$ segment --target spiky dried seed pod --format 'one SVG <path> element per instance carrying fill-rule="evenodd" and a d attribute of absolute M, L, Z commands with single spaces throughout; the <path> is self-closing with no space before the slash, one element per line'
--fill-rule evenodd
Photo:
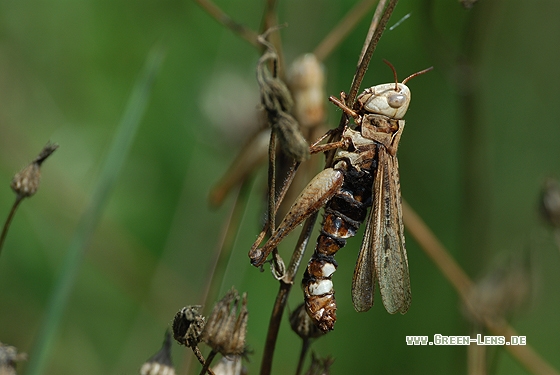
<path fill-rule="evenodd" d="M 11 188 L 20 198 L 29 197 L 35 194 L 39 186 L 40 178 L 40 167 L 43 161 L 49 156 L 58 148 L 57 144 L 48 143 L 34 160 L 26 167 L 14 176 L 11 183 Z"/>
<path fill-rule="evenodd" d="M 299 336 L 303 339 L 307 339 L 316 338 L 321 336 L 325 334 L 325 332 L 321 331 L 314 323 L 307 313 L 304 303 L 302 303 L 291 313 L 289 319 L 292 330 Z"/>
<path fill-rule="evenodd" d="M 182 345 L 189 347 L 195 347 L 201 340 L 201 335 L 205 325 L 205 317 L 198 312 L 201 307 L 202 306 L 195 305 L 191 306 L 187 306 L 183 308 L 175 315 L 172 326 L 173 334 L 174 339 Z"/>
<path fill-rule="evenodd" d="M 166 331 L 164 341 L 161 349 L 150 358 L 144 363 L 140 370 L 140 375 L 175 375 L 175 370 L 172 363 L 171 356 L 171 335 L 169 331 Z"/>
<path fill-rule="evenodd" d="M 334 360 L 332 357 L 328 356 L 325 358 L 316 357 L 315 353 L 312 353 L 312 361 L 309 370 L 304 375 L 330 375 L 330 368 L 334 362 Z"/>
<path fill-rule="evenodd" d="M 201 339 L 215 351 L 220 353 L 225 356 L 236 355 L 241 355 L 245 349 L 245 341 L 248 315 L 247 306 L 247 297 L 245 292 L 241 298 L 241 308 L 238 316 L 237 311 L 240 299 L 238 292 L 232 288 L 215 306 L 208 320 Z"/>

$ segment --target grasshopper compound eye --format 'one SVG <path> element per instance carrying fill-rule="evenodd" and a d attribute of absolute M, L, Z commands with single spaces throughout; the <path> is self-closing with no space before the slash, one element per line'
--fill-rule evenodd
<path fill-rule="evenodd" d="M 394 94 L 387 97 L 387 102 L 390 107 L 395 108 L 399 108 L 403 106 L 406 103 L 407 99 L 404 95 L 400 94 Z"/>

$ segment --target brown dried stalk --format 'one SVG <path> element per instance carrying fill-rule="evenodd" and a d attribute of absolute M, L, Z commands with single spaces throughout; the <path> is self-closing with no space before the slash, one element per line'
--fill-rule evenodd
<path fill-rule="evenodd" d="M 257 48 L 263 48 L 257 41 L 258 34 L 254 31 L 239 23 L 235 21 L 228 15 L 224 12 L 215 4 L 209 0 L 195 0 L 204 10 L 218 22 L 226 27 Z"/>

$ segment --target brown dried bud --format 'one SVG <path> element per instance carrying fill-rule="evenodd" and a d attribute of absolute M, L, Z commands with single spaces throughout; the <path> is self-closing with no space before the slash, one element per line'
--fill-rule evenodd
<path fill-rule="evenodd" d="M 0 342 L 0 375 L 16 375 L 16 362 L 28 359 L 25 353 L 18 353 L 17 348 L 12 346 L 6 345 Z"/>
<path fill-rule="evenodd" d="M 201 335 L 205 325 L 205 318 L 199 312 L 200 306 L 187 306 L 183 308 L 176 314 L 172 324 L 173 336 L 175 340 L 181 344 L 191 348 L 196 346 L 201 340 Z"/>
<path fill-rule="evenodd" d="M 144 363 L 140 370 L 140 375 L 175 375 L 175 371 L 172 363 L 171 356 L 171 335 L 169 331 L 166 331 L 164 341 L 161 349 L 149 359 Z"/>
<path fill-rule="evenodd" d="M 48 143 L 34 160 L 26 167 L 15 175 L 11 183 L 11 188 L 20 198 L 29 197 L 35 194 L 39 186 L 40 178 L 40 167 L 43 161 L 49 156 L 58 148 L 57 144 Z"/>
<path fill-rule="evenodd" d="M 315 353 L 312 353 L 312 361 L 309 370 L 304 375 L 330 375 L 330 368 L 334 362 L 334 359 L 328 355 L 326 358 L 321 358 L 316 356 Z"/>
<path fill-rule="evenodd" d="M 288 85 L 291 91 L 295 105 L 293 112 L 294 116 L 302 127 L 312 127 L 321 124 L 325 121 L 325 105 L 327 96 L 325 86 L 325 72 L 323 66 L 313 54 L 306 54 L 296 59 L 292 64 L 288 76 Z"/>
<path fill-rule="evenodd" d="M 313 321 L 309 316 L 306 310 L 304 302 L 302 303 L 291 313 L 289 319 L 292 330 L 299 336 L 304 340 L 312 338 L 316 338 L 326 334 L 316 326 Z"/>
<path fill-rule="evenodd" d="M 543 217 L 547 222 L 556 228 L 560 228 L 560 185 L 557 181 L 552 179 L 548 179 L 544 184 L 541 194 L 540 203 L 540 210 Z"/>
<path fill-rule="evenodd" d="M 236 355 L 241 355 L 244 351 L 248 315 L 247 306 L 247 297 L 245 292 L 241 298 L 242 300 L 239 316 L 237 312 L 240 299 L 238 292 L 232 288 L 215 306 L 208 320 L 201 339 L 215 351 L 220 353 L 225 356 Z"/>
<path fill-rule="evenodd" d="M 35 163 L 31 163 L 26 167 L 15 175 L 11 183 L 11 188 L 18 196 L 23 197 L 29 197 L 35 194 L 39 186 L 40 178 L 40 169 L 39 165 Z"/>

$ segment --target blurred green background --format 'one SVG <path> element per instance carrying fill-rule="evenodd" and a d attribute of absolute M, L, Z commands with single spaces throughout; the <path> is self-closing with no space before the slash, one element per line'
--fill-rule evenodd
<path fill-rule="evenodd" d="M 157 351 L 174 315 L 184 305 L 201 303 L 213 260 L 233 204 L 232 197 L 219 209 L 211 209 L 206 201 L 210 189 L 224 173 L 246 137 L 259 99 L 254 70 L 259 56 L 253 47 L 214 21 L 192 1 L 78 1 L 28 2 L 0 2 L 0 215 L 6 217 L 15 198 L 8 185 L 14 173 L 31 161 L 49 139 L 61 146 L 44 165 L 41 187 L 35 197 L 23 202 L 13 222 L 0 259 L 0 340 L 29 353 L 44 318 L 45 309 L 79 220 L 91 198 L 103 162 L 133 86 L 153 45 L 159 42 L 167 55 L 153 86 L 150 102 L 128 157 L 88 249 L 48 360 L 47 374 L 135 374 L 144 361 Z M 538 195 L 545 177 L 560 177 L 560 22 L 559 1 L 482 0 L 468 12 L 456 1 L 400 1 L 389 25 L 410 13 L 410 17 L 393 31 L 385 31 L 362 87 L 393 81 L 391 72 L 382 62 L 383 57 L 394 64 L 401 78 L 432 65 L 435 71 L 410 81 L 413 97 L 399 151 L 402 194 L 474 280 L 491 267 L 495 258 L 524 251 L 532 255 L 532 296 L 511 322 L 539 354 L 558 369 L 560 253 L 549 228 L 538 218 Z M 350 300 L 350 282 L 361 239 L 360 234 L 336 255 L 339 267 L 334 279 L 339 308 L 336 329 L 313 345 L 315 353 L 336 357 L 331 373 L 467 373 L 466 347 L 438 346 L 406 347 L 405 335 L 468 335 L 471 331 L 455 291 L 409 235 L 407 241 L 413 298 L 411 309 L 405 316 L 387 314 L 379 300 L 369 313 L 356 314 Z M 271 308 L 278 286 L 268 272 L 261 273 L 249 265 L 247 253 L 261 227 L 265 173 L 259 170 L 221 286 L 220 295 L 232 286 L 249 294 L 248 344 L 255 351 L 248 365 L 252 374 L 258 371 Z M 288 1 L 278 4 L 279 22 L 289 24 L 281 32 L 287 62 L 314 48 L 352 6 L 354 1 Z M 372 11 L 326 61 L 328 95 L 348 90 Z M 283 320 L 272 373 L 294 373 L 300 344 Z M 255 30 L 259 29 L 263 0 L 217 2 L 231 17 Z M 507 352 L 498 348 L 494 371 L 500 374 L 527 373 Z M 180 375 L 191 353 L 174 344 L 174 361 Z M 293 309 L 300 303 L 299 275 L 288 305 Z M 329 126 L 338 124 L 339 113 L 329 105 Z M 292 238 L 279 251 L 287 259 Z"/>

